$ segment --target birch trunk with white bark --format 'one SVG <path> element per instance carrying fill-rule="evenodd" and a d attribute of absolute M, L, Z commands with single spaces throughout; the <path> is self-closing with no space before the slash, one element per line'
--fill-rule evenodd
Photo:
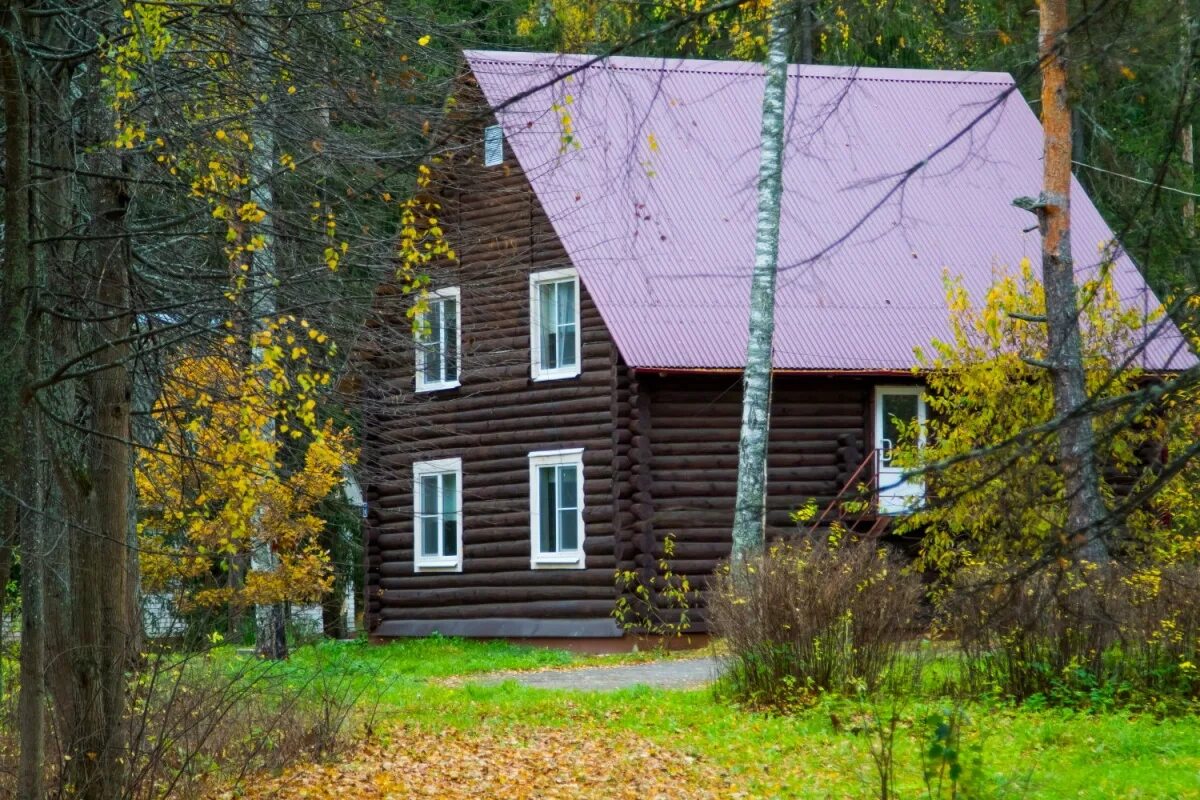
<path fill-rule="evenodd" d="M 253 148 L 250 155 L 251 200 L 266 214 L 261 230 L 263 245 L 252 252 L 248 276 L 251 295 L 251 315 L 256 332 L 265 329 L 277 312 L 277 272 L 273 229 L 274 209 L 272 183 L 275 143 L 273 124 L 267 104 L 263 102 L 254 116 L 252 136 Z M 288 651 L 286 637 L 286 611 L 282 602 L 266 606 L 256 606 L 256 650 L 263 657 L 276 660 L 286 658 Z M 279 561 L 266 539 L 264 532 L 258 531 L 258 540 L 251 557 L 251 570 L 270 572 L 278 569 Z M 271 57 L 264 33 L 251 29 L 251 50 L 254 56 L 254 69 L 264 73 Z M 250 4 L 252 25 L 261 25 L 268 16 L 271 4 L 266 0 L 253 0 Z M 274 421 L 269 421 L 260 435 L 273 439 L 276 435 Z M 263 361 L 262 347 L 254 347 L 251 357 L 257 365 Z"/>
<path fill-rule="evenodd" d="M 767 449 L 771 398 L 775 292 L 779 242 L 787 78 L 788 28 L 781 13 L 770 22 L 762 117 L 760 161 L 757 187 L 758 203 L 755 256 L 750 297 L 749 332 L 743 384 L 743 411 L 740 437 L 732 553 L 734 564 L 741 563 L 764 548 L 767 483 Z"/>

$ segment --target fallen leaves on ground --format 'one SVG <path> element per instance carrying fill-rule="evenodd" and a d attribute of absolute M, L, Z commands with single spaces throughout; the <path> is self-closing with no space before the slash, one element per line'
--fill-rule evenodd
<path fill-rule="evenodd" d="M 695 800 L 744 797 L 718 768 L 694 756 L 665 748 L 633 734 L 587 727 L 434 732 L 403 726 L 384 740 L 370 743 L 353 752 L 353 760 L 340 763 L 303 765 L 267 779 L 251 781 L 252 785 L 227 796 L 259 800 L 360 800 L 387 800 L 403 798 L 504 798 L 508 800 L 570 798 L 607 798 Z"/>

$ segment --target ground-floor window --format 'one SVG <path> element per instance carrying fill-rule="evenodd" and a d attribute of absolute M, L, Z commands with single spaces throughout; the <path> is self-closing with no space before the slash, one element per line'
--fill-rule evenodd
<path fill-rule="evenodd" d="M 566 450 L 534 452 L 530 454 L 531 566 L 536 567 L 584 568 L 583 481 L 582 448 Z"/>
<path fill-rule="evenodd" d="M 462 502 L 461 498 L 462 466 L 461 458 L 454 458 L 414 463 L 414 566 L 416 571 L 429 570 L 459 571 L 462 567 Z"/>

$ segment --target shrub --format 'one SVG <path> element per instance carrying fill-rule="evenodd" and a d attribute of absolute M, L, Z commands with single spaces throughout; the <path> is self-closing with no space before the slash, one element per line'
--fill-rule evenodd
<path fill-rule="evenodd" d="M 129 708 L 125 721 L 123 761 L 126 765 L 120 797 L 127 800 L 188 799 L 235 795 L 260 772 L 278 772 L 295 764 L 334 757 L 360 740 L 364 729 L 369 732 L 374 723 L 375 707 L 363 693 L 371 685 L 328 665 L 300 668 L 290 663 L 238 658 L 228 649 L 199 653 L 154 648 L 143 654 L 130 678 Z M 0 708 L 0 797 L 12 796 L 17 750 L 13 691 Z M 58 748 L 60 738 L 51 732 L 47 744 L 46 778 L 53 797 L 82 795 L 87 787 L 70 785 L 64 754 Z"/>
<path fill-rule="evenodd" d="M 785 707 L 820 692 L 853 692 L 875 689 L 892 666 L 909 636 L 922 592 L 920 578 L 905 571 L 897 557 L 875 543 L 834 537 L 808 538 L 797 543 L 776 545 L 766 554 L 743 565 L 719 571 L 707 607 L 713 631 L 723 638 L 728 650 L 721 687 L 736 699 L 753 705 Z"/>
<path fill-rule="evenodd" d="M 944 624 L 959 637 L 965 657 L 963 674 L 971 692 L 992 692 L 1016 701 L 1102 708 L 1117 705 L 1158 705 L 1196 701 L 1200 686 L 1200 571 L 1182 566 L 1137 570 L 1121 566 L 1095 567 L 1086 572 L 1066 571 L 1056 565 L 1028 571 L 975 569 L 961 573 L 939 604 Z"/>
<path fill-rule="evenodd" d="M 674 535 L 668 533 L 663 542 L 663 557 L 657 561 L 658 572 L 649 574 L 634 570 L 617 570 L 616 583 L 619 593 L 612 615 L 625 632 L 641 633 L 662 637 L 681 637 L 692 627 L 689 615 L 693 593 L 688 576 L 676 574 L 670 565 L 675 553 Z"/>

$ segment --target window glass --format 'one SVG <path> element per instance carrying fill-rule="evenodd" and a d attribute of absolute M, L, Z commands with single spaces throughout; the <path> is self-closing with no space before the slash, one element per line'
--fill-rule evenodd
<path fill-rule="evenodd" d="M 452 556 L 457 555 L 457 543 L 458 525 L 457 512 L 458 498 L 457 477 L 456 473 L 445 473 L 440 476 L 442 480 L 442 501 L 441 505 L 442 523 L 442 545 L 441 556 Z"/>
<path fill-rule="evenodd" d="M 917 395 L 909 393 L 903 394 L 885 394 L 881 395 L 883 439 L 885 439 L 883 456 L 886 461 L 890 461 L 892 448 L 896 445 L 900 437 L 900 428 L 897 421 L 905 425 L 909 425 L 918 418 L 918 409 L 919 399 Z"/>
<path fill-rule="evenodd" d="M 447 298 L 441 302 L 442 316 L 442 323 L 441 327 L 442 337 L 441 345 L 444 356 L 442 367 L 442 381 L 454 381 L 458 379 L 457 331 L 458 327 L 457 300 L 451 298 Z"/>
<path fill-rule="evenodd" d="M 558 331 L 558 344 L 557 365 L 562 366 L 569 366 L 575 364 L 575 338 L 576 334 L 575 305 L 575 297 L 576 285 L 573 280 L 558 282 L 556 322 Z"/>
<path fill-rule="evenodd" d="M 440 382 L 442 378 L 443 349 L 442 345 L 443 333 L 442 310 L 443 305 L 441 301 L 430 302 L 427 316 L 428 330 L 425 341 L 425 381 L 431 383 Z"/>
<path fill-rule="evenodd" d="M 551 466 L 539 468 L 539 505 L 540 551 L 548 553 L 557 551 L 556 475 L 557 469 Z"/>
<path fill-rule="evenodd" d="M 559 525 L 561 550 L 575 550 L 579 547 L 578 534 L 578 488 L 577 481 L 578 473 L 575 465 L 559 466 Z"/>
<path fill-rule="evenodd" d="M 556 301 L 557 295 L 554 283 L 540 284 L 539 291 L 541 341 L 540 345 L 541 355 L 541 365 L 543 369 L 553 369 L 559 366 L 558 352 L 559 348 Z"/>
<path fill-rule="evenodd" d="M 421 521 L 422 555 L 431 556 L 439 555 L 438 540 L 439 517 L 438 512 L 438 475 L 426 475 L 421 478 Z"/>

